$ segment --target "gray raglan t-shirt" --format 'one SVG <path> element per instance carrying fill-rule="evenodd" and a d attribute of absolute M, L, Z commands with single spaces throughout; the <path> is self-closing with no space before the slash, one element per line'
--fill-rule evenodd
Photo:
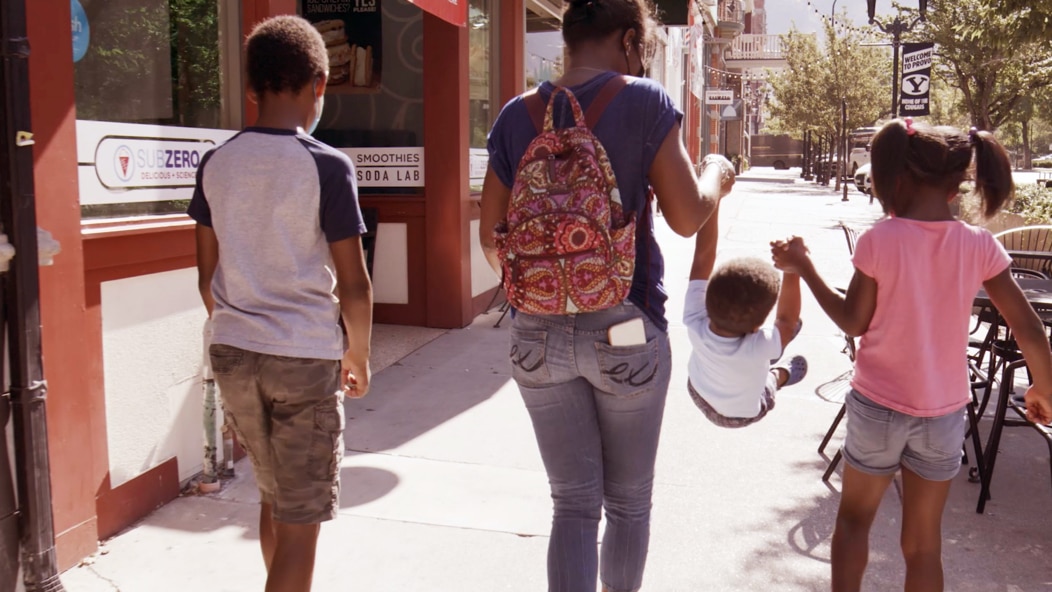
<path fill-rule="evenodd" d="M 344 338 L 338 324 L 339 311 L 329 243 L 360 235 L 366 230 L 359 207 L 354 167 L 348 156 L 308 136 L 289 130 L 249 127 L 203 157 L 198 170 L 196 188 L 187 212 L 190 217 L 215 231 L 219 246 L 219 260 L 212 284 L 215 306 L 212 316 L 213 342 L 264 354 L 317 359 L 342 359 Z"/>

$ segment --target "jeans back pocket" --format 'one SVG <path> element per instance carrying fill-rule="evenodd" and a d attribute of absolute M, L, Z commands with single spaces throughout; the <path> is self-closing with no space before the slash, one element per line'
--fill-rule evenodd
<path fill-rule="evenodd" d="M 512 376 L 516 382 L 525 386 L 540 386 L 546 384 L 550 378 L 550 373 L 547 364 L 547 331 L 513 329 L 512 332 L 509 356 L 512 367 Z"/>
<path fill-rule="evenodd" d="M 644 344 L 625 346 L 615 346 L 597 341 L 595 344 L 601 381 L 603 390 L 617 397 L 632 397 L 637 396 L 652 388 L 660 373 L 659 354 L 658 356 L 659 338 L 653 338 Z"/>

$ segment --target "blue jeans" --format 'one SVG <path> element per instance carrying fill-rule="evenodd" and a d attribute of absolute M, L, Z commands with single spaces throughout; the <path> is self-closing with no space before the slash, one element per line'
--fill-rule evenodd
<path fill-rule="evenodd" d="M 516 315 L 512 326 L 511 351 L 512 372 L 531 417 L 543 462 L 548 474 L 555 509 L 548 553 L 549 592 L 595 592 L 597 572 L 609 592 L 631 592 L 640 589 L 648 549 L 651 502 L 656 454 L 670 376 L 671 355 L 668 337 L 634 305 L 624 304 L 601 312 L 563 316 Z M 608 345 L 607 328 L 633 318 L 644 319 L 647 344 L 618 347 Z M 596 544 L 601 511 L 605 506 L 607 522 L 600 559 Z"/>

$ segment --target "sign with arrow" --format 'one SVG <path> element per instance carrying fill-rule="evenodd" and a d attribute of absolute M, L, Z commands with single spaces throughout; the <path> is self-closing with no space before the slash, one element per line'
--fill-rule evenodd
<path fill-rule="evenodd" d="M 899 115 L 904 116 L 924 116 L 930 114 L 930 97 L 931 69 L 934 43 L 904 43 L 902 57 L 902 76 L 900 88 Z"/>

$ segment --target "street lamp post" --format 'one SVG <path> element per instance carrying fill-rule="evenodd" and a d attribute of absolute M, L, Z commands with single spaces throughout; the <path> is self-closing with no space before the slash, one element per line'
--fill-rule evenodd
<path fill-rule="evenodd" d="M 833 63 L 835 82 L 838 92 L 843 93 L 840 86 L 838 61 L 839 53 L 836 47 L 835 8 L 838 0 L 833 0 L 831 11 L 830 25 L 832 33 L 832 41 L 830 50 Z M 834 190 L 839 191 L 841 187 L 842 170 L 845 165 L 844 154 L 844 146 L 843 135 L 845 131 L 842 128 L 841 140 L 837 158 L 837 166 L 835 172 L 835 183 Z M 846 193 L 844 199 L 846 200 Z"/>
<path fill-rule="evenodd" d="M 911 19 L 909 22 L 902 20 L 901 16 L 896 16 L 894 20 L 887 24 L 882 23 L 874 18 L 870 18 L 870 24 L 877 26 L 883 33 L 892 35 L 893 59 L 893 68 L 891 114 L 892 119 L 897 117 L 899 72 L 899 51 L 901 44 L 901 36 L 905 33 L 909 32 L 919 22 L 924 20 L 923 10 L 919 15 Z"/>

